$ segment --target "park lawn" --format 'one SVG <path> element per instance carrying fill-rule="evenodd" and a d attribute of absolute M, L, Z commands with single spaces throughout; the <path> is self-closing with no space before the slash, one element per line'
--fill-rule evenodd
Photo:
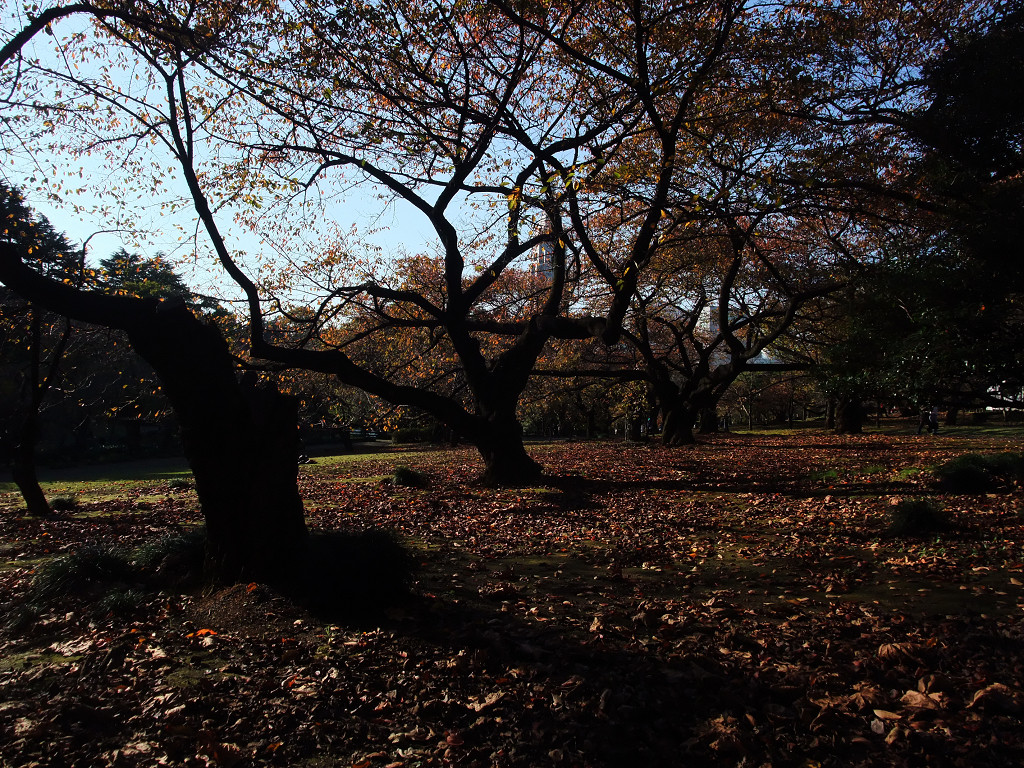
<path fill-rule="evenodd" d="M 52 558 L 84 551 L 95 559 L 174 537 L 186 542 L 199 522 L 194 491 L 170 482 L 179 476 L 53 480 L 63 492 L 82 496 L 75 512 L 45 520 L 24 519 L 7 499 L 0 524 L 0 574 L 6 621 L 0 653 L 0 754 L 11 764 L 373 766 L 892 765 L 1012 765 L 1024 763 L 1023 693 L 1024 533 L 1020 488 L 1012 485 L 974 496 L 939 492 L 930 469 L 961 453 L 1017 450 L 1020 435 L 953 431 L 935 437 L 885 433 L 845 438 L 803 429 L 791 434 L 713 436 L 692 449 L 604 442 L 534 444 L 529 448 L 549 472 L 536 488 L 494 490 L 473 483 L 482 466 L 471 449 L 430 449 L 319 459 L 298 469 L 311 529 L 349 536 L 353 583 L 368 594 L 387 581 L 394 553 L 364 532 L 390 530 L 417 563 L 409 594 L 355 613 L 336 603 L 305 607 L 258 584 L 211 590 L 181 577 L 188 557 L 170 547 L 149 578 L 134 580 L 113 566 L 81 570 L 62 595 L 41 598 L 29 585 L 68 563 Z M 950 515 L 949 530 L 896 537 L 887 531 L 899 500 L 927 499 Z M 426 475 L 427 487 L 399 486 L 387 480 L 400 465 Z"/>

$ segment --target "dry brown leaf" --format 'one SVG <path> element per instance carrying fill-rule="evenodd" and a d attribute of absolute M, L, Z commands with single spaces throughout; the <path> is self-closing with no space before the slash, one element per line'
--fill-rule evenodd
<path fill-rule="evenodd" d="M 1020 711 L 1022 696 L 1020 692 L 1000 683 L 993 683 L 975 692 L 971 698 L 968 708 L 1005 713 L 1016 713 Z"/>
<path fill-rule="evenodd" d="M 946 692 L 950 690 L 953 686 L 952 682 L 944 675 L 932 674 L 927 674 L 920 678 L 918 682 L 918 690 L 923 693 Z"/>
<path fill-rule="evenodd" d="M 873 712 L 877 717 L 883 720 L 897 720 L 901 718 L 900 714 L 890 711 L 882 709 L 874 709 Z"/>
<path fill-rule="evenodd" d="M 896 643 L 884 644 L 879 647 L 877 654 L 879 659 L 884 662 L 899 663 L 910 660 L 917 663 L 921 663 L 915 654 L 923 647 L 917 644 L 904 642 L 905 643 Z"/>
<path fill-rule="evenodd" d="M 939 709 L 939 703 L 928 695 L 920 692 L 911 690 L 906 692 L 901 698 L 901 702 L 907 706 L 922 709 Z"/>
<path fill-rule="evenodd" d="M 467 704 L 467 707 L 477 712 L 479 712 L 495 704 L 506 696 L 505 692 L 498 691 L 489 693 L 482 699 L 474 698 Z"/>
<path fill-rule="evenodd" d="M 849 702 L 857 709 L 861 710 L 879 707 L 888 702 L 889 698 L 881 689 L 868 683 L 860 683 L 856 686 L 858 690 L 849 697 Z"/>

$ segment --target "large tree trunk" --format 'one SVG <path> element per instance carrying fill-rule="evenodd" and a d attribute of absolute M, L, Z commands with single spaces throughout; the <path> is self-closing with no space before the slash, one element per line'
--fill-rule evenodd
<path fill-rule="evenodd" d="M 865 414 L 861 399 L 855 397 L 841 398 L 837 403 L 835 415 L 835 431 L 840 434 L 862 434 Z"/>
<path fill-rule="evenodd" d="M 695 410 L 684 405 L 678 404 L 668 409 L 665 414 L 662 436 L 663 445 L 670 446 L 696 445 L 696 439 L 694 434 Z"/>
<path fill-rule="evenodd" d="M 207 530 L 207 565 L 212 578 L 224 582 L 255 580 L 282 583 L 297 577 L 307 542 L 303 505 L 297 489 L 298 426 L 296 401 L 280 394 L 272 385 L 238 381 L 226 343 L 214 328 L 204 325 L 182 306 L 179 310 L 156 314 L 157 321 L 128 329 L 134 349 L 155 369 L 180 421 L 184 451 L 193 472 Z"/>
<path fill-rule="evenodd" d="M 681 393 L 677 385 L 664 380 L 656 384 L 651 391 L 662 417 L 661 432 L 661 441 L 663 445 L 670 446 L 692 445 L 696 443 L 694 433 L 697 411 Z"/>
<path fill-rule="evenodd" d="M 702 434 L 714 434 L 719 432 L 719 419 L 716 407 L 712 405 L 701 409 L 699 416 L 699 432 Z"/>
<path fill-rule="evenodd" d="M 217 328 L 201 323 L 181 301 L 157 301 L 83 291 L 39 275 L 24 264 L 16 247 L 0 242 L 0 280 L 20 294 L 66 316 L 126 331 L 134 349 L 153 367 L 180 421 L 184 451 L 194 474 L 208 537 L 208 563 L 210 575 L 220 581 L 262 580 L 277 583 L 288 582 L 298 577 L 308 545 L 302 502 L 297 489 L 297 441 L 296 404 L 270 387 L 238 382 L 230 350 Z"/>
<path fill-rule="evenodd" d="M 643 442 L 646 438 L 643 428 L 644 424 L 642 418 L 630 417 L 626 423 L 626 431 L 629 442 Z"/>
<path fill-rule="evenodd" d="M 828 398 L 826 405 L 825 423 L 826 429 L 832 430 L 836 430 L 837 422 L 837 401 L 833 398 Z"/>
<path fill-rule="evenodd" d="M 30 304 L 28 308 L 30 313 L 29 333 L 30 337 L 30 366 L 27 384 L 27 396 L 22 397 L 24 415 L 18 430 L 17 442 L 14 451 L 11 470 L 13 479 L 26 504 L 28 515 L 47 516 L 52 510 L 38 481 L 36 455 L 39 433 L 39 414 L 45 396 L 60 365 L 71 330 L 70 323 L 66 323 L 60 339 L 53 350 L 47 371 L 43 371 L 42 336 L 39 309 Z"/>
<path fill-rule="evenodd" d="M 527 454 L 523 441 L 521 426 L 513 414 L 495 415 L 486 420 L 485 424 L 473 441 L 484 461 L 485 469 L 480 479 L 485 484 L 491 486 L 522 486 L 535 483 L 542 477 L 543 468 Z"/>

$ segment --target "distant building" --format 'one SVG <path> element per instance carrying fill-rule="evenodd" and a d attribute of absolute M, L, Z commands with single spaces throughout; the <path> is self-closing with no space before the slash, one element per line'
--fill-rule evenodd
<path fill-rule="evenodd" d="M 531 273 L 539 276 L 547 280 L 553 280 L 554 274 L 554 243 L 550 241 L 546 241 L 537 245 L 532 249 L 530 258 L 531 260 L 530 269 Z"/>
<path fill-rule="evenodd" d="M 701 310 L 699 319 L 697 325 L 697 330 L 706 335 L 709 339 L 717 336 L 719 330 L 718 319 L 718 307 L 709 304 Z"/>
<path fill-rule="evenodd" d="M 548 239 L 534 246 L 531 251 L 530 258 L 530 272 L 547 280 L 554 280 L 554 263 L 555 245 L 552 239 Z M 551 235 L 553 229 L 549 219 L 545 218 L 546 224 L 541 234 Z"/>

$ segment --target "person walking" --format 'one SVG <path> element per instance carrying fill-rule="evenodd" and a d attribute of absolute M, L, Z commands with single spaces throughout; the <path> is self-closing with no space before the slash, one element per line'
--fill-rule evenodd
<path fill-rule="evenodd" d="M 927 408 L 921 408 L 919 415 L 919 421 L 917 429 L 917 434 L 920 435 L 924 429 L 928 426 L 929 420 L 929 412 Z"/>

